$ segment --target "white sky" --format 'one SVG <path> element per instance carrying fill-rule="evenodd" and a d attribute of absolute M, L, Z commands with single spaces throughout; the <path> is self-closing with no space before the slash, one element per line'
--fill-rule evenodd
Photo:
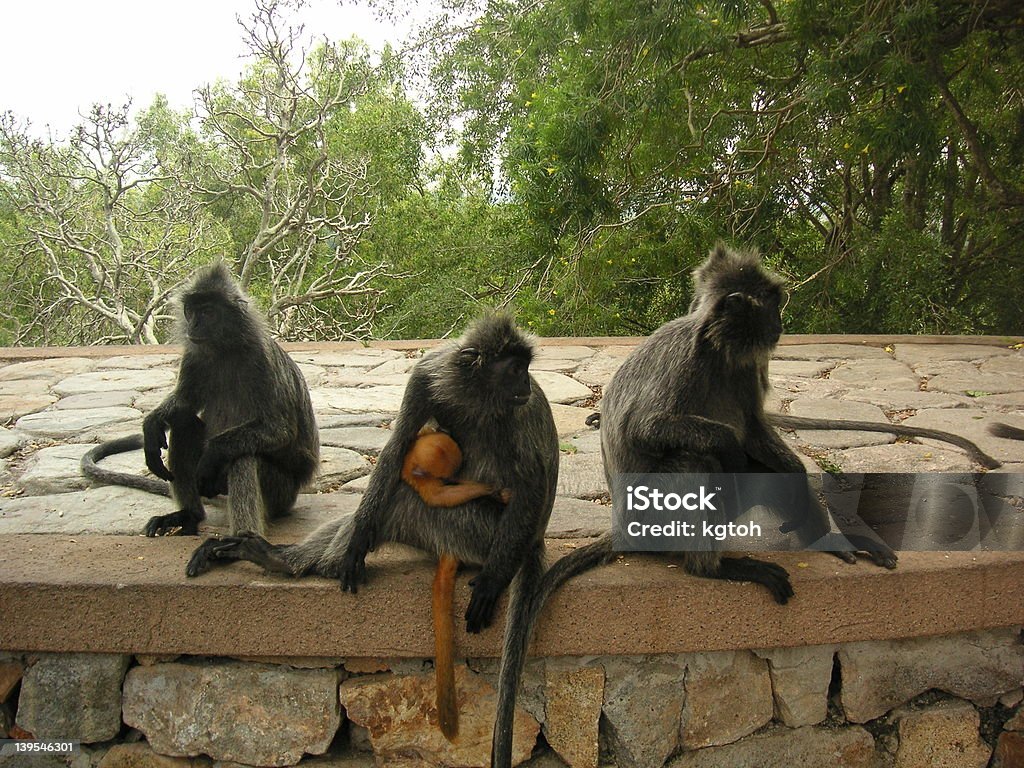
<path fill-rule="evenodd" d="M 12 110 L 18 117 L 30 119 L 35 133 L 43 134 L 48 124 L 59 135 L 65 135 L 93 102 L 120 104 L 130 95 L 134 112 L 147 107 L 156 93 L 164 93 L 176 109 L 192 105 L 192 89 L 221 77 L 235 79 L 245 66 L 243 38 L 235 16 L 250 17 L 253 8 L 250 0 L 51 0 L 17 0 L 5 4 L 0 54 L 0 111 Z M 310 0 L 299 20 L 305 23 L 305 33 L 337 40 L 358 35 L 376 50 L 386 42 L 400 43 L 408 29 L 377 18 L 366 7 L 329 0 Z"/>

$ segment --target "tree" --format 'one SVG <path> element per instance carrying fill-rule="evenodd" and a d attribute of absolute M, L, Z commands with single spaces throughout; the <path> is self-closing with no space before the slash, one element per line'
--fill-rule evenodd
<path fill-rule="evenodd" d="M 1024 177 L 1019 160 L 1024 140 L 1021 93 L 1024 8 L 1014 2 L 844 0 L 838 3 L 641 0 L 513 0 L 481 3 L 456 1 L 428 37 L 438 43 L 434 80 L 443 119 L 458 118 L 465 126 L 461 147 L 464 164 L 482 173 L 498 159 L 510 196 L 527 209 L 530 225 L 550 238 L 531 288 L 538 297 L 562 289 L 571 328 L 587 328 L 586 314 L 597 308 L 591 331 L 647 330 L 688 305 L 687 272 L 719 236 L 758 246 L 796 285 L 788 316 L 792 331 L 1019 331 L 1024 314 L 1012 296 L 1024 288 L 1019 267 L 1024 236 Z"/>
<path fill-rule="evenodd" d="M 67 141 L 33 138 L 29 126 L 8 113 L 0 122 L 0 200 L 0 248 L 16 256 L 0 274 L 13 299 L 4 320 L 14 343 L 158 342 L 172 292 L 197 265 L 222 256 L 229 260 L 242 285 L 265 305 L 270 324 L 281 337 L 300 339 L 360 337 L 370 335 L 390 269 L 385 259 L 373 260 L 359 253 L 359 245 L 382 206 L 398 198 L 418 172 L 423 121 L 398 84 L 401 72 L 393 55 L 386 50 L 379 65 L 373 65 L 365 45 L 355 40 L 315 45 L 284 17 L 303 0 L 256 0 L 254 15 L 240 24 L 253 61 L 238 83 L 219 82 L 198 89 L 196 112 L 177 113 L 161 98 L 134 119 L 128 108 L 95 107 Z"/>
<path fill-rule="evenodd" d="M 303 47 L 303 28 L 288 26 L 282 12 L 292 6 L 282 0 L 257 0 L 255 13 L 242 27 L 254 63 L 237 86 L 219 82 L 198 91 L 199 118 L 205 147 L 182 154 L 183 171 L 197 193 L 230 220 L 239 247 L 234 263 L 242 286 L 264 296 L 269 321 L 279 335 L 289 338 L 332 339 L 367 335 L 382 293 L 377 283 L 389 273 L 385 262 L 370 264 L 356 257 L 356 249 L 371 224 L 371 211 L 363 202 L 374 197 L 381 180 L 370 175 L 371 154 L 334 140 L 350 113 L 357 111 L 368 92 L 386 87 L 379 71 L 370 66 L 367 48 L 356 41 L 337 43 L 323 42 L 312 52 Z"/>
<path fill-rule="evenodd" d="M 223 248 L 226 236 L 195 198 L 159 162 L 152 135 L 144 121 L 133 125 L 128 108 L 96 105 L 65 142 L 34 138 L 28 125 L 7 112 L 0 119 L 0 166 L 6 178 L 0 192 L 14 216 L 2 236 L 8 266 L 2 277 L 6 296 L 4 317 L 14 343 L 74 344 L 105 342 L 157 343 L 159 321 L 166 319 L 165 308 L 171 292 L 197 263 L 208 261 Z"/>

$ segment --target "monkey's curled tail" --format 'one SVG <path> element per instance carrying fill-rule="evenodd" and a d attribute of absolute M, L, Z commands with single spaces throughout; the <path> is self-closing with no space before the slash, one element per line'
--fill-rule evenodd
<path fill-rule="evenodd" d="M 518 690 L 529 644 L 537 618 L 550 596 L 571 578 L 609 561 L 614 554 L 611 533 L 607 534 L 559 559 L 540 578 L 530 600 L 513 599 L 510 604 L 503 654 L 504 661 L 499 676 L 497 709 L 492 744 L 491 768 L 510 768 L 512 763 L 513 719 Z"/>
<path fill-rule="evenodd" d="M 85 453 L 81 460 L 80 465 L 83 475 L 100 483 L 128 487 L 163 496 L 170 496 L 170 484 L 164 481 L 144 476 L 112 471 L 99 467 L 97 462 L 111 455 L 142 449 L 144 444 L 143 434 L 135 434 L 104 442 Z"/>

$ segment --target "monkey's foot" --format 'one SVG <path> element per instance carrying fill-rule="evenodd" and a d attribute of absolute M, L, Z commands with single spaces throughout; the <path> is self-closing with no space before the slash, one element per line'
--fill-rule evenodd
<path fill-rule="evenodd" d="M 147 523 L 143 530 L 144 536 L 151 537 L 163 535 L 169 535 L 176 532 L 180 535 L 197 535 L 199 522 L 203 516 L 198 516 L 192 511 L 183 509 L 170 514 L 154 516 Z"/>
<path fill-rule="evenodd" d="M 763 584 L 771 593 L 776 602 L 780 604 L 786 604 L 794 592 L 789 580 L 788 572 L 782 566 L 748 557 L 737 558 L 723 557 L 720 562 L 719 572 L 713 577 L 728 580 L 753 582 Z"/>
<path fill-rule="evenodd" d="M 842 536 L 831 534 L 821 542 L 825 544 L 822 550 L 850 564 L 858 563 L 857 553 L 865 553 L 877 566 L 893 569 L 897 566 L 898 555 L 883 542 L 879 539 L 870 536 L 857 534 L 846 534 Z M 835 539 L 836 549 L 829 549 L 828 544 L 828 539 Z M 844 549 L 840 546 L 853 547 Z"/>
<path fill-rule="evenodd" d="M 498 601 L 504 589 L 502 585 L 495 583 L 492 579 L 486 578 L 481 574 L 472 579 L 469 583 L 473 590 L 465 615 L 467 632 L 478 633 L 491 625 Z"/>
<path fill-rule="evenodd" d="M 195 550 L 186 567 L 186 576 L 194 577 L 206 572 L 215 565 L 231 561 L 244 560 L 263 566 L 267 571 L 293 575 L 294 572 L 289 563 L 280 555 L 281 547 L 270 543 L 262 537 L 249 531 L 238 536 L 207 539 Z"/>
<path fill-rule="evenodd" d="M 340 580 L 341 590 L 356 594 L 359 586 L 367 582 L 367 575 L 365 559 L 368 553 L 373 549 L 376 538 L 375 531 L 369 526 L 357 526 L 353 531 L 346 548 L 336 569 L 331 568 Z"/>
<path fill-rule="evenodd" d="M 894 569 L 897 564 L 898 556 L 894 551 L 881 541 L 867 536 L 855 535 L 847 535 L 850 542 L 856 547 L 858 552 L 864 552 L 876 565 L 890 569 Z"/>
<path fill-rule="evenodd" d="M 360 585 L 367 583 L 367 573 L 365 559 L 365 553 L 361 554 L 354 552 L 350 547 L 343 557 L 337 573 L 342 591 L 346 591 L 356 594 Z"/>

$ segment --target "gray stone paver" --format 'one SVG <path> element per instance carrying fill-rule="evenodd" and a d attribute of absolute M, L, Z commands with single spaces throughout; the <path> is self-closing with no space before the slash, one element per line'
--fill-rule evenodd
<path fill-rule="evenodd" d="M 8 395 L 0 394 L 0 421 L 5 422 L 15 420 L 46 408 L 57 401 L 57 396 L 48 394 L 26 395 Z"/>
<path fill-rule="evenodd" d="M 791 402 L 789 411 L 792 415 L 804 417 L 851 420 L 887 423 L 886 415 L 878 407 L 870 404 L 852 401 L 819 400 L 807 398 L 800 398 Z M 828 448 L 840 448 L 882 444 L 895 442 L 895 435 L 884 433 L 853 431 L 836 432 L 824 430 L 797 430 L 799 443 Z"/>
<path fill-rule="evenodd" d="M 35 379 L 20 379 L 10 380 L 3 383 L 2 393 L 6 396 L 45 396 L 50 395 L 50 383 L 47 379 L 41 378 Z"/>
<path fill-rule="evenodd" d="M 119 390 L 131 390 L 144 391 L 173 384 L 177 373 L 170 369 L 151 369 L 94 371 L 65 378 L 54 384 L 53 391 L 63 396 Z"/>
<path fill-rule="evenodd" d="M 137 535 L 151 516 L 168 512 L 170 503 L 167 498 L 132 489 L 110 486 L 67 493 L 15 498 L 0 498 L 0 534 L 13 533 L 48 533 L 79 534 L 89 532 L 122 535 Z"/>
<path fill-rule="evenodd" d="M 936 376 L 928 380 L 928 389 L 934 391 L 941 391 L 959 394 L 965 394 L 969 392 L 979 392 L 995 394 L 1024 391 L 1024 377 L 1014 374 L 985 373 L 978 371 L 971 373 L 961 373 Z"/>
<path fill-rule="evenodd" d="M 777 348 L 774 358 L 778 360 L 802 360 L 809 361 L 832 360 L 836 361 L 841 360 L 891 359 L 888 353 L 881 347 L 855 344 L 825 343 L 817 344 L 795 344 L 781 346 Z"/>
<path fill-rule="evenodd" d="M 564 439 L 578 433 L 582 430 L 589 429 L 584 421 L 595 411 L 597 407 L 581 407 L 552 403 L 551 407 L 555 423 L 560 439 Z"/>
<path fill-rule="evenodd" d="M 1015 354 L 1012 350 L 994 345 L 966 344 L 928 344 L 898 343 L 894 346 L 893 356 L 897 359 L 912 364 L 928 360 L 964 360 L 968 361 L 981 360 L 998 356 Z"/>
<path fill-rule="evenodd" d="M 975 466 L 967 455 L 951 447 L 938 448 L 930 445 L 889 443 L 891 444 L 858 447 L 834 452 L 829 455 L 830 460 L 844 472 L 875 472 L 882 471 L 900 473 L 948 472 L 971 472 Z"/>
<path fill-rule="evenodd" d="M 984 373 L 1012 374 L 1024 377 L 1024 352 L 1019 351 L 1011 355 L 1003 355 L 987 359 L 980 363 L 979 370 Z"/>
<path fill-rule="evenodd" d="M 818 378 L 835 367 L 837 362 L 831 361 L 780 360 L 773 359 L 769 365 L 769 375 L 774 378 Z"/>
<path fill-rule="evenodd" d="M 30 378 L 57 379 L 92 370 L 96 367 L 96 361 L 85 358 L 68 357 L 63 358 L 39 359 L 9 364 L 0 368 L 0 382 Z"/>
<path fill-rule="evenodd" d="M 969 407 L 982 404 L 965 396 L 942 392 L 938 392 L 914 390 L 850 390 L 845 394 L 843 399 L 850 401 L 856 401 L 873 404 L 881 408 L 885 411 L 897 411 L 914 410 L 928 408 L 948 408 Z"/>
<path fill-rule="evenodd" d="M 1021 461 L 1024 456 L 1024 442 L 994 437 L 987 432 L 986 427 L 992 421 L 1000 421 L 1024 429 L 1024 413 L 1004 413 L 993 419 L 981 411 L 973 409 L 926 409 L 903 422 L 908 425 L 937 429 L 961 435 L 974 442 L 984 451 L 1000 461 Z M 946 447 L 942 443 L 922 437 L 921 442 L 929 445 Z"/>
<path fill-rule="evenodd" d="M 0 428 L 0 458 L 5 458 L 15 452 L 23 444 L 25 440 L 24 436 L 5 428 Z"/>
<path fill-rule="evenodd" d="M 305 363 L 297 363 L 298 367 L 304 378 L 308 387 L 315 387 L 323 385 L 327 378 L 327 370 L 323 367 Z"/>
<path fill-rule="evenodd" d="M 16 428 L 35 437 L 62 439 L 70 439 L 87 430 L 133 421 L 141 418 L 141 413 L 133 408 L 121 406 L 112 407 L 66 410 L 54 409 L 27 415 L 16 421 Z"/>
<path fill-rule="evenodd" d="M 172 391 L 179 357 L 175 354 L 115 354 L 100 360 L 76 357 L 44 359 L 0 365 L 0 416 L 9 426 L 0 432 L 0 460 L 5 460 L 3 483 L 21 498 L 0 498 L 0 532 L 138 533 L 149 516 L 168 511 L 169 500 L 125 488 L 88 488 L 77 462 L 91 442 L 140 430 L 142 417 Z M 887 413 L 910 417 L 905 423 L 944 429 L 965 435 L 1012 468 L 1024 469 L 1024 443 L 994 438 L 984 428 L 997 419 L 1024 428 L 1024 352 L 978 344 L 896 344 L 889 347 L 828 343 L 781 346 L 769 369 L 773 388 L 766 399 L 768 407 L 802 415 L 888 422 Z M 297 504 L 296 512 L 282 527 L 310 525 L 309 504 L 314 502 L 316 520 L 329 518 L 335 509 L 351 509 L 365 489 L 372 463 L 366 459 L 381 450 L 391 432 L 383 427 L 398 413 L 408 376 L 421 351 L 362 349 L 342 351 L 328 349 L 293 353 L 308 383 L 322 436 L 323 459 L 319 478 Z M 591 500 L 606 494 L 600 455 L 600 432 L 585 425 L 585 419 L 597 409 L 591 387 L 604 387 L 634 346 L 541 343 L 532 371 L 550 399 L 563 451 L 561 455 L 559 498 L 552 518 L 551 535 L 564 536 L 606 528 L 610 509 Z M 889 434 L 806 430 L 781 434 L 811 470 L 817 468 L 813 456 L 849 471 L 969 471 L 976 469 L 962 451 L 934 441 L 894 442 Z M 106 459 L 105 466 L 119 471 L 144 473 L 141 451 Z M 209 527 L 223 520 L 223 499 L 208 505 Z"/>
<path fill-rule="evenodd" d="M 390 430 L 371 426 L 349 426 L 324 429 L 320 429 L 320 441 L 322 445 L 346 448 L 365 455 L 377 455 L 384 446 L 390 437 Z"/>
<path fill-rule="evenodd" d="M 404 386 L 390 384 L 361 389 L 348 387 L 334 389 L 322 388 L 311 389 L 310 394 L 314 410 L 350 412 L 383 412 L 397 414 L 404 392 Z"/>
<path fill-rule="evenodd" d="M 92 392 L 64 397 L 54 403 L 53 408 L 57 410 L 81 410 L 95 408 L 102 408 L 123 406 L 128 407 L 132 406 L 140 395 L 138 391 L 131 391 L 113 390 L 115 391 Z"/>
<path fill-rule="evenodd" d="M 918 390 L 922 379 L 905 364 L 891 360 L 853 360 L 837 366 L 831 372 L 829 378 L 834 381 L 838 381 L 852 389 L 893 389 Z"/>
<path fill-rule="evenodd" d="M 315 483 L 317 489 L 329 488 L 337 486 L 368 474 L 371 469 L 371 465 L 359 452 L 346 448 L 327 445 L 322 445 L 321 450 L 321 465 Z"/>
<path fill-rule="evenodd" d="M 563 374 L 547 371 L 534 371 L 533 375 L 538 384 L 544 392 L 550 403 L 568 404 L 593 397 L 593 390 L 570 377 Z"/>
<path fill-rule="evenodd" d="M 817 399 L 839 399 L 849 391 L 849 387 L 841 382 L 829 379 L 774 378 L 770 376 L 774 390 L 774 394 L 783 399 L 792 400 L 798 397 L 805 397 Z"/>
<path fill-rule="evenodd" d="M 136 355 L 119 355 L 96 361 L 95 370 L 113 369 L 122 370 L 136 369 L 149 370 L 160 367 L 169 367 L 175 370 L 180 360 L 180 355 L 176 353 L 158 354 L 142 356 Z"/>

